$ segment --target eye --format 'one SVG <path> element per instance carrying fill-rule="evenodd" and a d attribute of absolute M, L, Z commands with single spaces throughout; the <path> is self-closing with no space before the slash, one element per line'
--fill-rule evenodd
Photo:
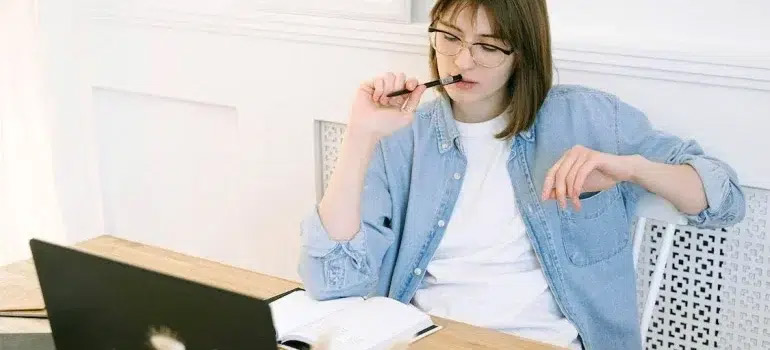
<path fill-rule="evenodd" d="M 460 40 L 456 37 L 452 35 L 448 34 L 444 33 L 446 34 L 443 34 L 444 39 L 450 42 L 455 42 Z"/>
<path fill-rule="evenodd" d="M 479 45 L 483 50 L 483 51 L 492 53 L 493 52 L 500 51 L 499 49 L 491 45 L 479 44 Z"/>

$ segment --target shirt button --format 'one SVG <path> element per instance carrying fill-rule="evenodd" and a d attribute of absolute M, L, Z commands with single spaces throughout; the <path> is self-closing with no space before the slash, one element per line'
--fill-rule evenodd
<path fill-rule="evenodd" d="M 420 275 L 422 274 L 422 270 L 419 268 L 415 268 L 413 272 L 414 272 L 415 275 Z"/>
<path fill-rule="evenodd" d="M 445 225 L 445 221 L 443 220 L 439 220 L 437 224 L 438 224 L 439 227 L 444 227 Z"/>
<path fill-rule="evenodd" d="M 532 214 L 532 209 L 531 205 L 529 206 L 527 206 L 527 210 L 529 214 Z"/>
<path fill-rule="evenodd" d="M 455 180 L 459 180 L 461 178 L 461 174 L 456 172 L 453 176 Z"/>
<path fill-rule="evenodd" d="M 441 148 L 445 150 L 449 147 L 448 143 L 443 143 L 441 147 L 443 147 Z"/>

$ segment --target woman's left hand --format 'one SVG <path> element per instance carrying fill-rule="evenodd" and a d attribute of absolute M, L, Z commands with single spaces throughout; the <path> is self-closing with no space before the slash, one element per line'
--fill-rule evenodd
<path fill-rule="evenodd" d="M 543 201 L 551 199 L 557 200 L 564 210 L 567 206 L 567 198 L 570 198 L 577 211 L 581 208 L 579 197 L 582 192 L 597 192 L 610 188 L 619 182 L 631 180 L 634 173 L 635 165 L 640 156 L 620 156 L 596 151 L 580 145 L 576 145 L 566 152 L 549 170 L 546 175 L 541 197 Z"/>

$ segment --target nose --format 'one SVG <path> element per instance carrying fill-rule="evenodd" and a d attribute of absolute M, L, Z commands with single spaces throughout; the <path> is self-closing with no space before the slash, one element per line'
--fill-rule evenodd
<path fill-rule="evenodd" d="M 454 64 L 463 71 L 473 68 L 475 64 L 470 51 L 470 48 L 464 46 L 460 51 L 455 57 Z"/>

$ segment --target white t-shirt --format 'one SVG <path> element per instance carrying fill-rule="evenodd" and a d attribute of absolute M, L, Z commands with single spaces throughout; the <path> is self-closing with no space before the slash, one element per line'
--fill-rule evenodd
<path fill-rule="evenodd" d="M 506 123 L 504 115 L 481 123 L 457 123 L 467 161 L 467 169 L 459 196 L 443 237 L 426 271 L 423 283 L 411 303 L 430 314 L 574 349 L 581 349 L 576 328 L 561 313 L 553 297 L 534 251 L 526 233 L 526 229 L 516 204 L 507 165 L 512 140 L 497 140 L 493 135 L 502 130 Z"/>

